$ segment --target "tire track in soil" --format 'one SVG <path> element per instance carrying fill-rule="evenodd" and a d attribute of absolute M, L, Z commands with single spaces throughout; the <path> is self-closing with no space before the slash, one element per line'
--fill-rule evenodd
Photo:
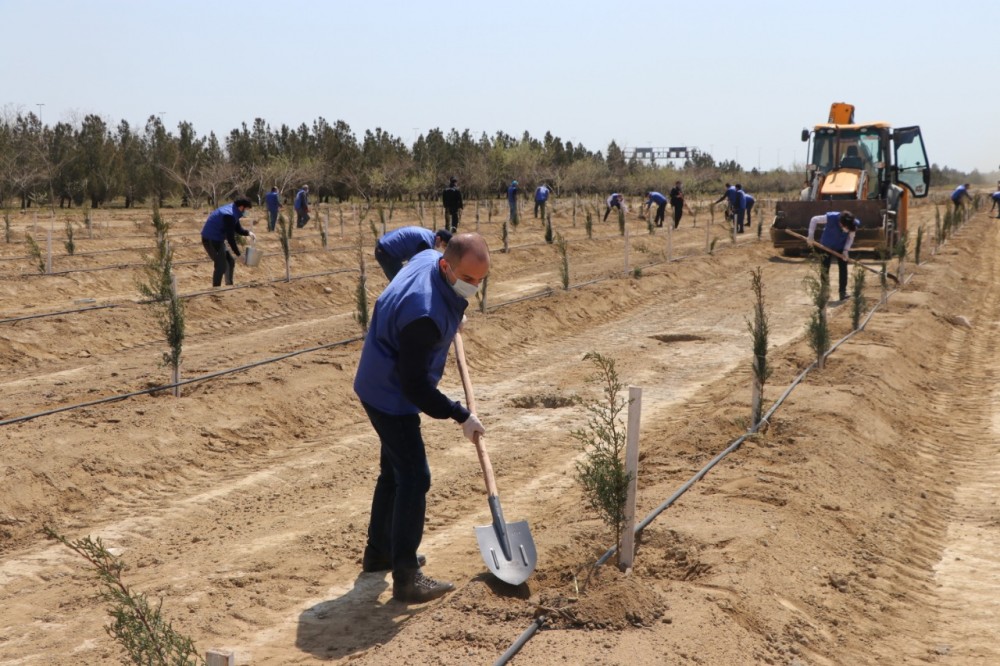
<path fill-rule="evenodd" d="M 953 491 L 943 515 L 947 519 L 940 556 L 933 569 L 933 602 L 937 617 L 919 643 L 924 651 L 917 658 L 974 664 L 1000 664 L 1000 645 L 997 641 L 997 625 L 1000 618 L 1000 513 L 997 502 L 1000 490 L 1000 391 L 995 388 L 1000 369 L 1000 298 L 995 287 L 1000 277 L 1000 234 L 993 224 L 984 235 L 988 241 L 976 254 L 975 286 L 980 296 L 974 300 L 977 309 L 969 317 L 973 328 L 956 327 L 939 371 L 947 379 L 929 396 L 932 407 L 939 416 L 940 428 L 930 441 L 936 455 L 945 461 Z"/>

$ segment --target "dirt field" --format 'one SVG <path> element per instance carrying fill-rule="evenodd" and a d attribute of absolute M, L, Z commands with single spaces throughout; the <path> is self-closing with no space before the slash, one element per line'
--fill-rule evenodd
<path fill-rule="evenodd" d="M 559 258 L 536 220 L 523 220 L 503 255 L 497 214 L 479 224 L 494 251 L 486 315 L 471 305 L 465 345 L 507 520 L 528 520 L 539 551 L 538 570 L 525 585 L 511 589 L 486 574 L 472 528 L 491 520 L 475 451 L 454 424 L 424 420 L 433 477 L 424 542 L 429 575 L 455 581 L 457 591 L 435 603 L 408 607 L 391 600 L 390 576 L 359 573 L 377 459 L 377 439 L 351 389 L 361 343 L 351 342 L 186 386 L 180 400 L 161 394 L 68 411 L 0 428 L 0 664 L 117 664 L 122 652 L 103 631 L 108 617 L 92 572 L 78 556 L 40 534 L 45 524 L 72 538 L 99 536 L 128 565 L 125 582 L 163 603 L 163 611 L 198 647 L 234 650 L 237 664 L 492 664 L 541 613 L 550 619 L 514 659 L 513 664 L 1000 664 L 1000 455 L 1000 400 L 993 384 L 1000 371 L 1000 230 L 981 212 L 933 257 L 928 233 L 914 278 L 867 325 L 797 387 L 763 434 L 748 440 L 643 532 L 632 573 L 607 566 L 589 578 L 586 569 L 614 543 L 611 534 L 586 509 L 573 470 L 581 451 L 569 431 L 584 424 L 584 402 L 599 398 L 584 354 L 593 349 L 616 359 L 621 378 L 643 391 L 638 513 L 645 517 L 747 428 L 750 415 L 750 269 L 762 267 L 772 329 L 767 407 L 812 359 L 803 335 L 811 307 L 803 284 L 810 262 L 781 257 L 751 229 L 734 247 L 720 225 L 713 255 L 705 254 L 707 212 L 686 219 L 672 238 L 673 262 L 665 263 L 668 234 L 630 217 L 629 267 L 643 266 L 641 277 L 625 276 L 624 243 L 610 219 L 585 240 L 582 212 L 572 227 L 569 203 L 559 201 L 553 223 L 569 243 L 572 290 L 560 290 Z M 0 244 L 0 420 L 165 384 L 170 372 L 159 364 L 166 345 L 149 306 L 136 303 L 139 249 L 152 247 L 149 211 L 96 212 L 94 238 L 77 228 L 77 256 L 64 256 L 62 212 L 54 221 L 54 275 L 38 276 L 24 243 Z M 267 256 L 257 269 L 237 266 L 236 288 L 189 297 L 183 375 L 191 377 L 355 337 L 356 217 L 347 207 L 344 235 L 333 208 L 326 252 L 315 228 L 295 234 L 291 283 L 285 277 L 277 237 L 256 227 Z M 208 291 L 211 269 L 196 235 L 207 211 L 170 211 L 182 294 Z M 11 216 L 16 240 L 34 225 L 43 251 L 49 212 Z M 834 340 L 850 331 L 849 304 L 830 310 Z M 934 206 L 911 208 L 911 224 L 933 229 Z M 441 388 L 460 397 L 458 372 L 450 365 Z M 395 210 L 390 227 L 416 223 L 414 211 Z M 385 284 L 373 260 L 372 300 Z M 881 296 L 876 277 L 869 273 L 868 302 Z M 112 307 L 26 319 L 20 317 L 107 305 Z M 374 236 L 363 223 L 366 258 Z M 469 207 L 461 227 L 476 228 Z"/>

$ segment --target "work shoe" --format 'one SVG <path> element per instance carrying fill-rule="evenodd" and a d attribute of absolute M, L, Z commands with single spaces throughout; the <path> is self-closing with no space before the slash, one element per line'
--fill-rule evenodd
<path fill-rule="evenodd" d="M 363 557 L 362 568 L 363 572 L 368 573 L 387 571 L 393 568 L 389 558 L 374 551 L 369 547 L 366 547 Z M 417 560 L 418 566 L 421 567 L 426 564 L 426 559 L 425 555 L 417 553 Z"/>
<path fill-rule="evenodd" d="M 437 581 L 426 576 L 419 569 L 414 571 L 398 572 L 393 572 L 393 598 L 398 601 L 406 603 L 425 603 L 443 596 L 454 589 L 454 584 L 444 581 Z"/>

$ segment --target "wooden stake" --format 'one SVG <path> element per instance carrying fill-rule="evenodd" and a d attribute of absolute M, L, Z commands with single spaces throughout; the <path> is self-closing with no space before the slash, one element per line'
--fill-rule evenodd
<path fill-rule="evenodd" d="M 46 274 L 50 274 L 52 271 L 52 228 L 50 222 L 50 227 L 47 233 L 47 246 L 46 269 Z"/>
<path fill-rule="evenodd" d="M 629 271 L 629 254 L 630 246 L 629 233 L 629 229 L 627 225 L 625 228 L 624 241 L 625 241 L 624 250 L 624 267 L 626 275 Z"/>
<path fill-rule="evenodd" d="M 633 566 L 634 556 L 635 536 L 634 532 L 635 520 L 640 421 L 642 391 L 641 387 L 629 386 L 629 401 L 627 423 L 627 436 L 625 458 L 625 471 L 629 478 L 622 532 L 621 547 L 619 555 L 619 568 L 625 572 Z"/>
<path fill-rule="evenodd" d="M 235 653 L 231 651 L 226 651 L 213 649 L 207 651 L 205 657 L 206 666 L 236 666 Z"/>
<path fill-rule="evenodd" d="M 181 395 L 181 387 L 176 385 L 180 382 L 180 362 L 176 366 L 172 367 L 172 372 L 171 383 L 175 385 L 172 391 L 175 398 L 179 398 Z M 178 298 L 177 281 L 176 275 L 171 275 L 171 297 L 174 301 Z M 169 253 L 169 243 L 167 246 Z"/>
<path fill-rule="evenodd" d="M 666 260 L 668 263 L 672 261 L 672 236 L 674 228 L 672 223 L 668 223 L 667 238 L 667 253 Z"/>
<path fill-rule="evenodd" d="M 711 252 L 711 229 L 714 225 L 714 209 L 710 208 L 711 214 L 709 223 L 706 224 L 705 243 L 705 249 L 707 255 Z"/>

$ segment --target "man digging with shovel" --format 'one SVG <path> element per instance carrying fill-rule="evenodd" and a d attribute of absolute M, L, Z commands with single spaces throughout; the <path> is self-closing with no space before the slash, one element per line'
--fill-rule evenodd
<path fill-rule="evenodd" d="M 452 583 L 432 579 L 422 574 L 423 557 L 417 554 L 425 523 L 426 497 L 431 479 L 420 423 L 420 412 L 437 419 L 452 419 L 462 425 L 464 435 L 472 442 L 486 431 L 476 415 L 438 390 L 450 347 L 461 324 L 470 298 L 490 271 L 490 254 L 485 240 L 476 233 L 455 234 L 442 254 L 426 250 L 408 261 L 375 302 L 370 329 L 365 339 L 353 387 L 380 439 L 380 473 L 375 486 L 363 564 L 364 572 L 392 570 L 394 599 L 407 603 L 424 603 L 442 596 L 453 589 Z"/>
<path fill-rule="evenodd" d="M 824 215 L 815 216 L 811 218 L 807 237 L 807 241 L 811 248 L 815 245 L 814 236 L 818 224 L 825 221 L 825 226 L 819 242 L 824 248 L 838 253 L 843 256 L 837 256 L 838 270 L 839 301 L 847 300 L 847 291 L 849 250 L 853 243 L 856 231 L 860 226 L 861 222 L 849 211 L 841 212 L 829 212 Z M 834 255 L 827 251 L 822 258 L 824 270 L 828 272 Z"/>

